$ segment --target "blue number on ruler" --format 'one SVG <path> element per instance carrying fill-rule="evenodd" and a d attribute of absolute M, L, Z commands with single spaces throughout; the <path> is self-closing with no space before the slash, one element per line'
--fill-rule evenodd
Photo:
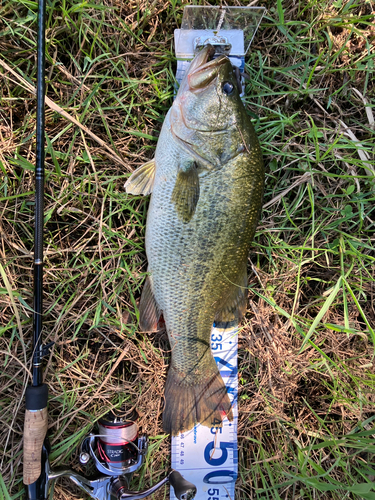
<path fill-rule="evenodd" d="M 208 443 L 205 449 L 204 454 L 205 461 L 210 465 L 215 466 L 219 466 L 223 464 L 227 460 L 228 456 L 228 448 L 233 450 L 235 446 L 236 445 L 232 442 L 221 442 L 220 444 L 220 448 L 222 452 L 222 453 L 221 457 L 217 458 L 210 458 L 211 452 L 214 447 L 214 441 L 210 441 L 212 442 Z"/>
<path fill-rule="evenodd" d="M 233 471 L 227 470 L 216 470 L 218 471 L 213 471 L 207 474 L 203 479 L 204 483 L 209 484 L 224 484 L 230 482 L 235 482 L 237 478 L 237 473 Z M 222 481 L 217 479 L 222 478 Z"/>
<path fill-rule="evenodd" d="M 215 496 L 209 496 L 208 500 L 219 500 L 219 493 L 220 495 L 219 489 L 214 488 L 210 488 L 207 493 L 209 494 L 207 495 L 218 495 L 217 497 Z"/>
<path fill-rule="evenodd" d="M 218 334 L 215 333 L 217 332 L 213 332 L 211 335 L 211 349 L 214 350 L 222 350 L 222 342 L 221 344 L 222 339 L 222 335 Z"/>
<path fill-rule="evenodd" d="M 212 435 L 213 434 L 216 435 L 218 433 L 222 434 L 222 427 L 211 427 L 210 431 Z"/>

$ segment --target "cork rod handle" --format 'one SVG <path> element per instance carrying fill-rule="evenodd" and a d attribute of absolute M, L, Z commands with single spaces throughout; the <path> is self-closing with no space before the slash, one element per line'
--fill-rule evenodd
<path fill-rule="evenodd" d="M 39 477 L 41 473 L 41 456 L 43 443 L 47 432 L 48 420 L 47 407 L 40 410 L 26 410 L 24 425 L 24 440 L 23 463 L 23 480 L 25 485 L 29 485 L 35 482 Z"/>

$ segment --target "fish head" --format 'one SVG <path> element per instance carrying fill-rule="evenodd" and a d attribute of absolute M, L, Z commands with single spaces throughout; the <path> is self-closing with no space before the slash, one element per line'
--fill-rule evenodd
<path fill-rule="evenodd" d="M 232 65 L 228 57 L 222 55 L 214 59 L 214 48 L 210 45 L 206 45 L 194 58 L 180 86 L 177 97 L 172 107 L 171 116 L 171 127 L 173 135 L 213 166 L 236 154 L 241 142 L 238 137 L 239 131 L 242 127 L 246 112 L 241 100 L 236 76 Z"/>

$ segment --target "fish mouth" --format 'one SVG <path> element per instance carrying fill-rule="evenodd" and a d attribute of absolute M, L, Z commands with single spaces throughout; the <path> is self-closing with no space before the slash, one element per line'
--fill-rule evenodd
<path fill-rule="evenodd" d="M 215 52 L 215 48 L 208 43 L 196 57 L 193 62 L 194 66 L 190 67 L 188 78 L 188 83 L 190 90 L 197 90 L 205 88 L 217 77 L 221 66 L 228 62 L 228 58 L 222 55 L 215 59 L 213 59 Z"/>

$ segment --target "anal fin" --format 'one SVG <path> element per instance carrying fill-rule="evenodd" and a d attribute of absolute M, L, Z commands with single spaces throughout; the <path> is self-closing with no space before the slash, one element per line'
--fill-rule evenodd
<path fill-rule="evenodd" d="M 224 306 L 216 313 L 215 318 L 215 322 L 223 322 L 240 321 L 244 315 L 246 311 L 247 300 L 248 292 L 248 282 L 247 269 L 245 264 L 244 270 L 240 276 L 237 287 L 234 285 L 231 293 L 228 297 L 226 301 Z"/>
<path fill-rule="evenodd" d="M 141 331 L 145 331 L 150 332 L 157 331 L 158 322 L 160 317 L 161 313 L 160 309 L 155 299 L 152 287 L 152 280 L 151 276 L 148 276 L 145 282 L 140 301 L 139 308 L 140 317 L 139 326 Z"/>

